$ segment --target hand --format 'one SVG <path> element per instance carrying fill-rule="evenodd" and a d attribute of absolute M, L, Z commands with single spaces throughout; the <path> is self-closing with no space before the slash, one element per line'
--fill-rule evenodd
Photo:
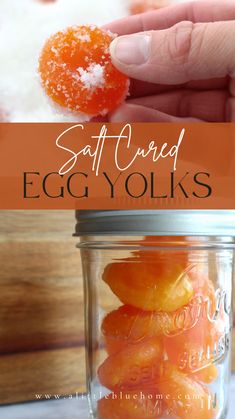
<path fill-rule="evenodd" d="M 235 0 L 211 1 L 204 2 L 200 1 L 176 5 L 140 15 L 129 17 L 112 23 L 105 27 L 121 35 L 111 43 L 111 54 L 114 65 L 123 72 L 131 77 L 131 85 L 130 96 L 126 103 L 119 107 L 108 119 L 112 122 L 147 122 L 151 121 L 162 122 L 201 121 L 220 122 L 235 121 Z"/>

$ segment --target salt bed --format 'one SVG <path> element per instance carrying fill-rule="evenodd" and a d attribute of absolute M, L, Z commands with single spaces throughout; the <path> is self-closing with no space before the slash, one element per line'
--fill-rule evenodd
<path fill-rule="evenodd" d="M 39 53 L 45 41 L 52 33 L 72 25 L 87 24 L 102 25 L 114 19 L 127 15 L 127 0 L 57 0 L 53 1 L 27 0 L 0 0 L 0 117 L 7 119 L 12 122 L 71 122 L 85 119 L 59 110 L 50 104 L 41 87 L 37 71 Z"/>

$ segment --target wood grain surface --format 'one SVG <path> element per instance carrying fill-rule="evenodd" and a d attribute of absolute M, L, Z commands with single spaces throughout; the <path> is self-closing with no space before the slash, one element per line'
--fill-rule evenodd
<path fill-rule="evenodd" d="M 0 282 L 0 403 L 6 403 L 33 400 L 35 392 L 58 392 L 65 393 L 84 390 L 84 357 L 83 294 L 81 265 L 79 252 L 76 248 L 77 239 L 72 236 L 74 230 L 75 220 L 74 211 L 0 211 L 0 265 L 1 269 Z"/>
<path fill-rule="evenodd" d="M 1 268 L 0 285 L 0 354 L 22 351 L 28 351 L 82 345 L 83 339 L 83 296 L 81 267 L 79 251 L 75 247 L 76 239 L 72 237 L 74 229 L 74 212 L 9 212 L 1 211 L 0 216 L 0 229 L 1 233 L 0 248 L 0 264 Z"/>
<path fill-rule="evenodd" d="M 74 211 L 0 211 L 0 265 L 1 269 L 0 280 L 0 404 L 35 400 L 35 395 L 80 393 L 85 391 L 85 373 L 82 272 L 79 252 L 76 248 L 77 238 L 72 237 L 75 222 Z M 104 301 L 107 309 L 111 303 L 109 293 Z M 235 370 L 235 353 L 233 353 L 233 367 Z"/>
<path fill-rule="evenodd" d="M 17 353 L 0 357 L 0 400 L 1 404 L 5 404 L 29 401 L 35 401 L 39 399 L 50 398 L 56 397 L 56 395 L 67 396 L 78 393 L 80 394 L 85 392 L 85 356 L 83 347 L 69 348 L 53 350 L 28 352 L 24 353 Z"/>

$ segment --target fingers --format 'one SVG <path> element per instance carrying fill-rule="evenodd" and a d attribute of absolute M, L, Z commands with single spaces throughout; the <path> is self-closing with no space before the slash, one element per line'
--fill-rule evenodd
<path fill-rule="evenodd" d="M 132 79 L 130 86 L 130 97 L 135 98 L 158 94 L 164 92 L 172 90 L 173 88 L 176 89 L 176 86 L 166 85 L 162 85 L 151 83 L 149 83 L 139 80 Z M 181 85 L 177 85 L 177 89 L 180 88 L 184 88 L 198 90 L 209 90 L 228 89 L 228 78 L 220 78 L 218 79 L 214 79 L 195 81 L 185 83 Z"/>
<path fill-rule="evenodd" d="M 164 92 L 172 90 L 172 86 L 168 85 L 162 85 L 151 83 L 149 83 L 139 80 L 132 79 L 130 85 L 129 93 L 131 98 L 135 98 L 158 94 Z"/>
<path fill-rule="evenodd" d="M 218 0 L 214 1 L 196 1 L 180 4 L 165 8 L 159 9 L 159 10 L 118 20 L 107 25 L 105 27 L 120 35 L 135 33 L 145 31 L 157 29 L 165 29 L 170 27 L 181 21 L 204 22 L 208 22 L 232 20 L 235 19 L 235 2 L 230 0 L 220 1 L 222 0 Z"/>
<path fill-rule="evenodd" d="M 191 22 L 181 22 L 169 29 L 142 33 L 116 38 L 112 43 L 110 49 L 113 62 L 116 67 L 132 78 L 153 83 L 175 85 L 189 82 L 195 80 L 200 80 L 214 78 L 221 78 L 235 75 L 235 21 L 227 22 L 203 23 L 194 24 Z"/>
<path fill-rule="evenodd" d="M 184 121 L 191 122 L 203 122 L 196 118 L 180 118 L 152 109 L 146 107 L 133 104 L 124 104 L 117 109 L 114 113 L 110 115 L 109 120 L 111 122 L 117 122 L 121 123 L 121 122 L 125 123 L 126 122 L 130 123 L 137 122 L 157 122 L 180 123 Z"/>
<path fill-rule="evenodd" d="M 202 119 L 209 122 L 222 122 L 226 121 L 228 117 L 227 112 L 227 107 L 229 95 L 227 91 L 204 91 L 204 92 L 188 90 L 180 90 L 157 95 L 134 99 L 128 101 L 128 104 L 134 104 L 154 109 L 167 114 L 182 118 L 192 117 Z"/>
<path fill-rule="evenodd" d="M 235 122 L 235 78 L 231 80 L 230 87 L 230 96 L 231 96 L 229 100 L 228 101 L 227 110 L 228 116 L 228 120 L 231 122 Z"/>

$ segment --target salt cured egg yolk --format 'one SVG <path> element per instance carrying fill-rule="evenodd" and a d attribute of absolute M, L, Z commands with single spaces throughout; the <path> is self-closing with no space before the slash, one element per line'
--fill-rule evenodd
<path fill-rule="evenodd" d="M 39 72 L 41 79 L 42 85 L 48 97 L 57 104 L 72 111 L 82 113 L 91 116 L 105 115 L 113 110 L 124 101 L 127 95 L 129 87 L 129 81 L 128 77 L 115 68 L 112 63 L 109 48 L 112 41 L 115 37 L 110 31 L 106 31 L 95 26 L 74 26 L 55 34 L 48 39 L 42 51 L 39 61 Z"/>

